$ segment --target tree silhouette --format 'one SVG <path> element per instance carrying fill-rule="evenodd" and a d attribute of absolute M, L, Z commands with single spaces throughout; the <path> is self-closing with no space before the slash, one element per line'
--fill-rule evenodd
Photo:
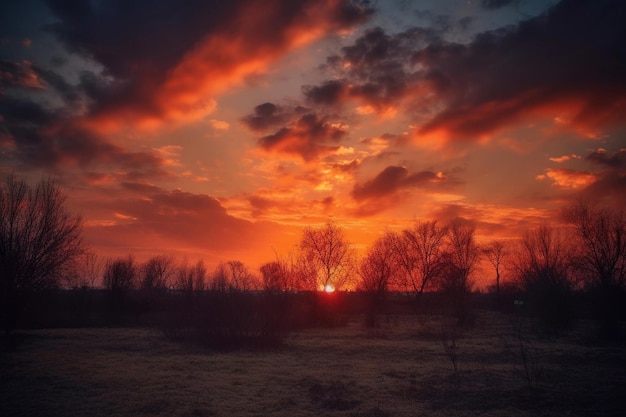
<path fill-rule="evenodd" d="M 119 297 L 124 295 L 137 286 L 138 276 L 138 269 L 132 254 L 124 258 L 119 258 L 110 260 L 106 263 L 103 281 L 106 289 L 107 289 L 112 293 L 114 297 Z"/>
<path fill-rule="evenodd" d="M 391 241 L 394 247 L 394 255 L 400 268 L 404 272 L 405 285 L 417 294 L 422 294 L 431 283 L 441 277 L 445 266 L 445 253 L 444 249 L 445 239 L 448 232 L 446 227 L 440 227 L 436 221 L 417 221 L 412 228 L 404 230 L 401 234 L 393 236 Z"/>
<path fill-rule="evenodd" d="M 359 288 L 367 292 L 378 294 L 382 297 L 388 290 L 397 272 L 396 266 L 394 262 L 394 248 L 392 240 L 393 236 L 389 233 L 374 242 L 372 246 L 368 251 L 366 256 L 362 259 L 359 268 L 359 275 L 360 277 Z"/>
<path fill-rule="evenodd" d="M 626 211 L 595 207 L 581 201 L 576 204 L 565 208 L 563 212 L 564 218 L 575 228 L 575 243 L 572 256 L 574 266 L 581 275 L 585 284 L 590 291 L 599 298 L 594 303 L 595 309 L 599 312 L 605 338 L 612 339 L 621 338 L 622 331 L 619 322 L 624 316 L 624 303 L 626 296 Z"/>
<path fill-rule="evenodd" d="M 350 245 L 345 238 L 343 231 L 335 222 L 330 220 L 321 228 L 315 229 L 310 227 L 305 229 L 300 244 L 300 248 L 307 266 L 310 270 L 315 272 L 316 282 L 316 289 L 320 290 L 324 290 L 332 287 L 333 290 L 338 290 L 347 284 L 352 279 L 353 265 L 353 253 Z"/>
<path fill-rule="evenodd" d="M 174 278 L 174 288 L 190 293 L 194 291 L 202 291 L 207 289 L 207 271 L 203 260 L 201 259 L 197 261 L 195 265 L 189 265 L 188 260 L 184 259 L 175 269 Z"/>
<path fill-rule="evenodd" d="M 282 262 L 278 261 L 264 263 L 260 268 L 263 289 L 266 291 L 273 292 L 284 291 L 288 289 L 289 283 L 289 272 L 286 265 Z"/>
<path fill-rule="evenodd" d="M 479 259 L 480 252 L 474 238 L 475 233 L 475 229 L 474 225 L 466 221 L 459 219 L 455 219 L 448 227 L 447 270 L 444 276 L 443 289 L 464 293 L 470 292 L 472 284 L 469 278 L 475 269 Z"/>
<path fill-rule="evenodd" d="M 370 300 L 369 313 L 367 319 L 367 324 L 373 327 L 377 325 L 377 316 L 383 305 L 385 297 L 397 274 L 397 268 L 394 262 L 394 247 L 392 241 L 394 237 L 390 232 L 374 242 L 373 246 L 369 250 L 367 254 L 361 261 L 359 268 L 359 272 L 360 280 L 358 288 L 370 295 Z"/>
<path fill-rule="evenodd" d="M 230 291 L 247 291 L 256 289 L 256 281 L 254 276 L 242 261 L 234 260 L 230 261 L 221 263 L 217 266 L 212 275 L 210 281 L 210 290 L 219 291 L 225 292 Z"/>
<path fill-rule="evenodd" d="M 547 225 L 543 225 L 535 229 L 527 231 L 521 240 L 514 266 L 518 284 L 528 297 L 531 307 L 548 326 L 555 328 L 568 324 L 571 317 L 571 310 L 570 297 L 573 286 L 572 278 L 570 272 L 569 252 L 565 242 L 557 231 Z"/>
<path fill-rule="evenodd" d="M 564 208 L 563 213 L 565 220 L 574 226 L 577 240 L 574 251 L 574 258 L 575 264 L 582 273 L 587 285 L 591 287 L 599 287 L 606 290 L 617 289 L 624 289 L 626 285 L 626 212 L 622 210 L 614 210 L 607 208 L 596 208 L 581 201 L 574 205 Z"/>
<path fill-rule="evenodd" d="M 79 273 L 82 277 L 85 286 L 92 289 L 102 285 L 103 270 L 105 263 L 104 259 L 100 257 L 93 251 L 88 251 L 81 257 L 80 264 Z"/>
<path fill-rule="evenodd" d="M 82 222 L 80 218 L 69 212 L 65 205 L 66 198 L 59 186 L 51 179 L 42 179 L 34 188 L 11 174 L 0 186 L 0 295 L 2 320 L 6 333 L 10 332 L 15 326 L 28 295 L 33 291 L 50 288 L 57 286 L 71 268 L 75 267 L 75 262 L 84 251 L 84 246 L 81 238 Z"/>
<path fill-rule="evenodd" d="M 486 246 L 482 250 L 485 256 L 494 269 L 496 274 L 496 296 L 499 297 L 500 291 L 501 271 L 501 267 L 505 257 L 507 256 L 506 244 L 502 241 L 498 240 L 493 240 Z"/>
<path fill-rule="evenodd" d="M 145 291 L 150 292 L 162 290 L 167 288 L 171 281 L 175 271 L 174 258 L 166 255 L 158 255 L 149 259 L 140 267 L 141 277 L 140 288 Z"/>

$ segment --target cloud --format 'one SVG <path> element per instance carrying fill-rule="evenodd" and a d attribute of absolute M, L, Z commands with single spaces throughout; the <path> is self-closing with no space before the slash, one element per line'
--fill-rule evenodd
<path fill-rule="evenodd" d="M 228 130 L 230 129 L 230 125 L 228 122 L 220 120 L 214 119 L 210 119 L 209 122 L 214 129 L 219 130 Z"/>
<path fill-rule="evenodd" d="M 305 96 L 312 103 L 323 105 L 333 105 L 342 101 L 347 97 L 349 97 L 350 91 L 350 87 L 347 80 L 329 80 L 318 86 L 303 86 L 302 89 Z"/>
<path fill-rule="evenodd" d="M 599 148 L 599 149 L 592 151 L 586 156 L 586 160 L 603 167 L 611 169 L 614 169 L 626 172 L 626 148 L 623 148 L 611 154 L 609 154 L 604 148 Z"/>
<path fill-rule="evenodd" d="M 242 123 L 255 132 L 264 132 L 281 125 L 289 121 L 310 111 L 311 110 L 298 106 L 294 108 L 285 108 L 273 103 L 268 102 L 256 106 L 254 109 L 254 113 L 246 116 L 241 119 Z"/>
<path fill-rule="evenodd" d="M 298 156 L 307 162 L 319 159 L 323 156 L 337 152 L 340 148 L 339 143 L 348 133 L 347 126 L 343 124 L 330 122 L 327 117 L 320 116 L 314 113 L 306 113 L 296 120 L 281 128 L 273 134 L 268 135 L 261 137 L 258 141 L 259 146 L 265 151 Z"/>
<path fill-rule="evenodd" d="M 19 62 L 13 62 L 0 59 L 0 94 L 4 93 L 9 87 L 18 86 L 33 89 L 44 89 L 45 85 L 31 62 L 26 60 Z"/>
<path fill-rule="evenodd" d="M 481 6 L 487 9 L 492 10 L 498 9 L 509 5 L 512 4 L 518 0 L 482 0 L 481 2 Z"/>
<path fill-rule="evenodd" d="M 283 229 L 279 225 L 265 222 L 255 223 L 230 216 L 219 201 L 209 195 L 192 193 L 179 190 L 167 190 L 141 182 L 122 182 L 120 187 L 110 193 L 116 197 L 101 201 L 96 196 L 90 204 L 98 205 L 98 212 L 101 219 L 88 219 L 85 234 L 88 239 L 106 252 L 113 252 L 117 254 L 134 253 L 141 248 L 149 253 L 176 252 L 204 254 L 209 259 L 222 259 L 237 256 L 245 256 L 247 251 L 254 249 L 269 256 L 273 239 L 279 239 Z"/>
<path fill-rule="evenodd" d="M 410 28 L 394 36 L 386 33 L 382 28 L 377 27 L 368 30 L 351 45 L 342 48 L 341 54 L 328 57 L 326 67 L 336 73 L 336 78 L 316 86 L 303 86 L 304 97 L 312 104 L 333 105 L 341 104 L 348 99 L 356 99 L 364 102 L 374 110 L 386 110 L 413 92 L 413 88 L 420 88 L 413 80 L 414 75 L 411 62 L 407 58 L 411 56 L 415 50 L 424 47 L 439 38 L 437 32 L 431 29 L 417 28 Z"/>
<path fill-rule="evenodd" d="M 94 95 L 89 115 L 100 123 L 110 126 L 113 120 L 142 124 L 153 124 L 167 120 L 176 122 L 200 119 L 214 109 L 213 96 L 228 86 L 242 81 L 244 77 L 264 69 L 267 64 L 293 48 L 331 32 L 347 28 L 364 21 L 373 11 L 357 1 L 341 0 L 293 0 L 255 1 L 235 0 L 226 2 L 193 0 L 189 1 L 162 0 L 148 7 L 138 3 L 121 0 L 93 3 L 70 2 L 59 0 L 49 0 L 48 4 L 59 21 L 48 26 L 69 49 L 101 64 L 105 70 L 96 76 L 107 83 L 106 94 Z"/>
<path fill-rule="evenodd" d="M 621 149 L 614 152 L 610 152 L 600 148 L 589 153 L 585 159 L 600 168 L 600 172 L 596 173 L 598 179 L 585 190 L 585 194 L 593 201 L 602 201 L 614 204 L 616 206 L 622 208 L 626 205 L 626 149 Z"/>
<path fill-rule="evenodd" d="M 602 202 L 608 204 L 613 204 L 620 207 L 626 204 L 626 148 L 611 152 L 601 148 L 591 150 L 584 160 L 592 165 L 595 169 L 587 171 L 570 169 L 547 169 L 545 173 L 537 176 L 537 180 L 551 180 L 554 185 L 564 190 L 575 191 L 576 195 L 569 195 L 578 198 L 583 196 L 591 201 Z"/>
<path fill-rule="evenodd" d="M 558 163 L 562 163 L 568 161 L 572 159 L 581 159 L 581 156 L 574 154 L 570 155 L 565 155 L 558 157 L 550 157 L 549 160 Z"/>
<path fill-rule="evenodd" d="M 555 186 L 567 189 L 581 189 L 591 184 L 596 181 L 596 175 L 590 172 L 581 171 L 569 169 L 547 169 L 545 174 L 537 176 L 537 180 L 543 180 L 547 178 L 551 180 Z"/>
<path fill-rule="evenodd" d="M 333 80 L 314 86 L 304 86 L 304 95 L 311 103 L 340 105 L 350 98 L 380 111 L 390 104 L 399 105 L 411 114 L 419 136 L 442 132 L 450 139 L 478 139 L 536 116 L 552 119 L 555 113 L 564 115 L 570 126 L 582 130 L 610 128 L 621 121 L 626 108 L 626 86 L 623 75 L 626 71 L 626 57 L 623 46 L 626 42 L 626 30 L 620 19 L 626 12 L 626 4 L 615 0 L 591 2 L 563 0 L 543 14 L 510 26 L 478 34 L 467 44 L 445 41 L 440 30 L 411 28 L 396 34 L 389 34 L 379 28 L 368 30 L 351 45 L 343 48 L 340 54 L 329 56 L 326 68 L 333 71 Z M 504 6 L 507 1 L 489 1 L 482 4 L 492 8 Z"/>
<path fill-rule="evenodd" d="M 150 178 L 166 178 L 170 175 L 164 170 L 170 161 L 157 150 L 134 151 L 110 142 L 102 135 L 91 129 L 76 115 L 84 105 L 84 96 L 80 86 L 70 85 L 64 78 L 52 71 L 43 69 L 26 61 L 19 63 L 1 61 L 0 112 L 3 133 L 0 143 L 0 164 L 22 171 L 41 170 L 58 175 L 67 175 L 71 169 L 78 169 L 85 177 L 98 178 L 97 171 L 114 171 L 117 178 L 141 179 Z M 53 100 L 54 106 L 48 100 L 55 97 L 62 100 Z M 88 76 L 83 73 L 83 85 Z M 4 95 L 1 90 L 6 90 Z"/>
<path fill-rule="evenodd" d="M 441 172 L 425 171 L 410 173 L 405 167 L 397 166 L 388 166 L 375 177 L 362 184 L 357 184 L 352 191 L 352 195 L 355 200 L 360 201 L 371 199 L 375 199 L 392 195 L 403 189 L 412 188 L 427 187 L 436 184 L 444 184 L 448 178 Z"/>
<path fill-rule="evenodd" d="M 164 168 L 168 161 L 157 152 L 151 151 L 132 151 L 107 141 L 100 135 L 79 126 L 70 119 L 66 119 L 59 112 L 46 108 L 34 101 L 7 96 L 0 96 L 0 108 L 5 134 L 1 145 L 4 149 L 0 154 L 0 162 L 6 166 L 11 166 L 20 170 L 32 170 L 43 169 L 49 172 L 64 171 L 74 168 L 87 171 L 100 170 L 115 170 L 119 176 L 131 178 L 165 178 L 169 175 Z"/>
<path fill-rule="evenodd" d="M 616 121 L 625 101 L 626 87 L 620 74 L 626 70 L 626 58 L 620 46 L 626 39 L 626 30 L 619 24 L 617 16 L 624 12 L 624 3 L 611 1 L 587 2 L 564 0 L 553 8 L 545 15 L 527 20 L 512 28 L 481 34 L 469 45 L 446 44 L 430 46 L 413 55 L 414 64 L 423 66 L 440 81 L 433 84 L 437 95 L 445 105 L 445 109 L 435 114 L 421 129 L 426 132 L 442 128 L 459 135 L 481 135 L 502 127 L 505 123 L 516 122 L 527 115 L 549 108 L 558 108 L 572 112 L 574 124 L 602 125 Z"/>

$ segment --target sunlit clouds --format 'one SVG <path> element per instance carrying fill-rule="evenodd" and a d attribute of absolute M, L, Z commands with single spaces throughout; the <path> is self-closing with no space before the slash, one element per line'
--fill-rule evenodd
<path fill-rule="evenodd" d="M 575 0 L 466 3 L 334 0 L 164 1 L 148 4 L 118 0 L 77 4 L 54 0 L 30 0 L 0 7 L 0 22 L 6 29 L 0 36 L 0 174 L 16 173 L 35 180 L 46 174 L 56 177 L 67 191 L 72 208 L 84 216 L 87 240 L 104 255 L 134 253 L 139 257 L 170 252 L 213 263 L 236 258 L 255 267 L 296 243 L 303 228 L 333 219 L 361 251 L 387 230 L 400 230 L 418 219 L 438 219 L 445 223 L 460 218 L 476 223 L 477 240 L 517 237 L 524 229 L 558 217 L 562 203 L 582 198 L 613 205 L 626 205 L 626 62 L 625 4 L 611 0 L 588 2 Z"/>

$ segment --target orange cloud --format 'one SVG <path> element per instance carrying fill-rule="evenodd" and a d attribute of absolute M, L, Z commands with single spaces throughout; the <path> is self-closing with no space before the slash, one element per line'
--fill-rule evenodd
<path fill-rule="evenodd" d="M 562 163 L 568 161 L 572 159 L 581 159 L 581 156 L 574 154 L 570 155 L 564 155 L 560 157 L 550 157 L 549 160 L 558 163 Z"/>
<path fill-rule="evenodd" d="M 193 46 L 183 53 L 177 61 L 165 61 L 160 64 L 162 68 L 148 66 L 149 62 L 141 62 L 132 69 L 132 81 L 121 100 L 111 101 L 94 113 L 95 127 L 111 127 L 120 121 L 142 127 L 155 127 L 164 122 L 173 123 L 183 123 L 200 120 L 215 110 L 216 104 L 214 98 L 222 92 L 240 84 L 249 76 L 264 72 L 268 65 L 286 53 L 331 32 L 343 29 L 361 21 L 369 14 L 369 10 L 343 0 L 329 0 L 321 1 L 299 0 L 299 6 L 279 0 L 261 1 L 235 1 L 230 5 L 219 6 L 224 15 L 224 20 L 207 23 L 205 28 L 206 34 L 194 42 Z M 155 39 L 163 41 L 169 48 L 169 39 Z"/>
<path fill-rule="evenodd" d="M 6 88 L 12 86 L 18 86 L 33 89 L 46 89 L 46 83 L 41 78 L 31 62 L 26 60 L 15 62 L 0 60 L 0 94 L 3 93 Z"/>
<path fill-rule="evenodd" d="M 586 187 L 595 182 L 597 178 L 595 174 L 589 172 L 579 171 L 568 169 L 547 169 L 545 174 L 538 175 L 536 179 L 541 180 L 550 179 L 556 187 L 570 189 L 578 189 Z"/>

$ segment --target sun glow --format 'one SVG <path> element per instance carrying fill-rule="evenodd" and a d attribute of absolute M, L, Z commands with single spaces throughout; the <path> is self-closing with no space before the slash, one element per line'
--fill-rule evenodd
<path fill-rule="evenodd" d="M 327 293 L 333 293 L 335 291 L 335 287 L 333 286 L 334 285 L 328 284 L 324 287 L 324 291 Z"/>

